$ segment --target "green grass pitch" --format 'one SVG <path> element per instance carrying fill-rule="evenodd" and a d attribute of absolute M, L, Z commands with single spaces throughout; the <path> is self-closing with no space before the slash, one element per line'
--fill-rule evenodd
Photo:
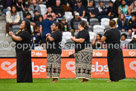
<path fill-rule="evenodd" d="M 35 79 L 34 78 L 33 83 L 16 83 L 16 79 L 0 79 L 0 91 L 136 91 L 136 78 L 134 79 L 126 79 L 122 80 L 119 82 L 108 82 L 107 83 L 108 79 L 92 79 L 87 83 L 81 83 L 81 81 L 80 79 L 76 80 L 78 79 L 59 79 L 58 83 L 51 83 L 51 80 L 53 79 Z"/>

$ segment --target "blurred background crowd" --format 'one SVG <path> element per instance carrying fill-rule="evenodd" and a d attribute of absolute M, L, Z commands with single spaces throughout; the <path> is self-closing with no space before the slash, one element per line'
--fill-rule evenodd
<path fill-rule="evenodd" d="M 18 32 L 20 27 L 20 23 L 24 20 L 29 22 L 31 26 L 32 35 L 31 40 L 32 44 L 37 44 L 35 45 L 39 46 L 39 44 L 45 44 L 46 40 L 46 35 L 47 33 L 51 33 L 51 27 L 54 21 L 55 22 L 59 22 L 62 24 L 63 28 L 61 31 L 63 32 L 63 37 L 62 44 L 67 44 L 65 43 L 71 44 L 72 42 L 70 39 L 71 36 L 75 36 L 78 32 L 78 23 L 82 20 L 86 21 L 89 26 L 90 42 L 93 46 L 94 49 L 104 49 L 105 47 L 103 42 L 103 45 L 100 41 L 100 40 L 105 31 L 108 31 L 109 27 L 109 21 L 112 19 L 116 21 L 116 26 L 119 30 L 121 33 L 121 40 L 120 38 L 122 49 L 136 49 L 136 0 L 0 0 L 0 15 L 4 15 L 5 16 L 6 24 L 5 29 L 6 27 L 6 36 L 10 36 L 8 34 L 9 31 L 13 31 L 14 33 Z M 128 43 L 133 45 L 133 47 L 128 47 Z M 37 47 L 33 47 L 34 50 Z M 69 48 L 72 49 L 70 46 Z M 44 50 L 43 46 L 42 47 Z"/>

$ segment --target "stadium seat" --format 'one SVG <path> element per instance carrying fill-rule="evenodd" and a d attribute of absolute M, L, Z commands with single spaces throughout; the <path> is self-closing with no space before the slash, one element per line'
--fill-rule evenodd
<path fill-rule="evenodd" d="M 89 25 L 89 24 L 86 18 L 81 18 L 81 20 L 86 21 L 88 25 Z"/>
<path fill-rule="evenodd" d="M 93 30 L 94 33 L 99 34 L 104 34 L 105 27 L 101 25 L 94 25 Z"/>
<path fill-rule="evenodd" d="M 126 40 L 129 44 L 132 40 L 133 39 L 126 39 Z"/>
<path fill-rule="evenodd" d="M 71 32 L 63 32 L 63 39 L 68 40 L 69 38 L 70 40 L 72 36 Z"/>
<path fill-rule="evenodd" d="M 94 25 L 99 25 L 99 20 L 96 18 L 92 18 L 89 20 L 90 24 L 90 27 L 92 30 Z"/>
<path fill-rule="evenodd" d="M 64 18 L 65 17 L 67 22 L 69 22 L 73 17 L 72 12 L 65 12 Z"/>
<path fill-rule="evenodd" d="M 37 46 L 33 49 L 36 50 L 44 50 L 42 46 Z"/>
<path fill-rule="evenodd" d="M 30 25 L 31 31 L 32 32 L 34 32 L 34 29 L 32 25 Z"/>
<path fill-rule="evenodd" d="M 109 28 L 109 23 L 110 19 L 108 18 L 102 18 L 101 21 L 101 26 L 102 24 L 105 28 Z"/>
<path fill-rule="evenodd" d="M 41 9 L 41 15 L 44 16 L 44 15 L 47 11 L 46 5 L 42 4 L 39 5 Z"/>
<path fill-rule="evenodd" d="M 89 32 L 90 38 L 90 42 L 92 42 L 97 35 L 97 34 L 93 32 Z"/>
<path fill-rule="evenodd" d="M 67 43 L 71 43 L 72 42 L 71 37 L 72 37 L 71 32 L 63 32 L 62 36 L 63 34 L 61 43 L 62 49 L 66 50 L 64 49 L 67 49 L 65 45 Z"/>

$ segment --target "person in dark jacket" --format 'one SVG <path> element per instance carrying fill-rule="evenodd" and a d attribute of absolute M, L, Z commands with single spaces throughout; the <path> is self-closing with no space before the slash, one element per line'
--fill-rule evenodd
<path fill-rule="evenodd" d="M 19 11 L 23 11 L 25 6 L 25 2 L 22 0 L 17 0 L 13 3 L 16 5 L 18 13 Z"/>
<path fill-rule="evenodd" d="M 117 19 L 118 29 L 122 32 L 123 32 L 127 31 L 128 27 L 127 29 L 127 24 L 128 20 L 126 18 L 124 14 L 120 14 L 118 20 Z"/>
<path fill-rule="evenodd" d="M 113 11 L 112 11 L 115 15 L 115 17 L 118 17 L 118 8 L 121 4 L 121 1 L 123 0 L 116 0 L 113 5 Z"/>
<path fill-rule="evenodd" d="M 108 6 L 107 11 L 108 9 L 107 14 L 110 18 L 111 19 L 115 17 L 115 15 L 113 11 L 113 7 L 114 9 L 113 4 L 114 4 L 111 0 L 109 3 L 109 8 Z"/>
<path fill-rule="evenodd" d="M 80 15 L 79 17 L 79 13 L 76 13 L 74 18 L 72 19 L 70 24 L 71 28 L 72 35 L 74 35 L 74 32 L 78 32 L 78 24 L 81 20 Z"/>
<path fill-rule="evenodd" d="M 108 14 L 107 16 L 108 10 L 105 6 L 103 1 L 99 1 L 101 2 L 98 4 L 100 4 L 98 8 L 98 18 L 100 22 L 101 18 L 108 18 Z"/>
<path fill-rule="evenodd" d="M 80 17 L 80 18 L 84 18 L 85 16 L 86 10 L 84 5 L 82 5 L 82 1 L 80 0 L 77 1 L 77 6 L 75 6 L 73 10 L 75 15 L 75 13 L 79 13 Z"/>
<path fill-rule="evenodd" d="M 60 0 L 56 0 L 56 4 L 53 8 L 53 12 L 55 12 L 57 18 L 59 18 L 63 17 L 64 13 L 64 9 L 61 4 L 61 1 Z"/>
<path fill-rule="evenodd" d="M 42 38 L 42 42 L 45 43 L 46 41 L 46 35 L 47 33 L 51 33 L 51 25 L 53 24 L 52 17 L 51 15 L 48 15 L 46 20 L 43 20 L 40 27 L 40 31 Z"/>
<path fill-rule="evenodd" d="M 133 26 L 136 26 L 136 15 L 133 13 L 131 18 L 128 22 L 128 26 L 127 24 L 128 28 L 128 29 L 132 29 Z"/>
<path fill-rule="evenodd" d="M 40 27 L 41 26 L 37 25 L 34 27 L 34 31 L 31 36 L 31 41 L 32 49 L 36 48 L 35 47 L 40 45 L 41 44 L 41 40 Z"/>
<path fill-rule="evenodd" d="M 65 32 L 69 31 L 69 28 L 68 23 L 67 23 L 65 18 L 64 17 L 61 21 L 62 25 L 62 31 Z"/>

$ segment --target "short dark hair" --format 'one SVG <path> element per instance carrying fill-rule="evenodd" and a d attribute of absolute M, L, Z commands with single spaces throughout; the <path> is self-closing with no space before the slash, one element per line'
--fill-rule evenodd
<path fill-rule="evenodd" d="M 120 35 L 123 36 L 126 38 L 127 38 L 127 35 L 125 34 Z"/>
<path fill-rule="evenodd" d="M 48 18 L 52 18 L 52 15 L 47 15 Z"/>
<path fill-rule="evenodd" d="M 41 26 L 39 25 L 35 25 L 34 28 L 34 30 L 38 28 L 39 27 Z"/>
<path fill-rule="evenodd" d="M 88 30 L 89 28 L 86 21 L 81 21 L 79 24 L 84 28 Z"/>
<path fill-rule="evenodd" d="M 32 14 L 28 13 L 25 15 L 28 16 Z"/>
<path fill-rule="evenodd" d="M 58 22 L 54 22 L 54 24 L 58 27 L 61 32 L 63 28 L 63 25 L 62 24 Z"/>
<path fill-rule="evenodd" d="M 35 10 L 34 13 L 38 12 L 39 14 L 39 11 L 37 10 Z"/>

